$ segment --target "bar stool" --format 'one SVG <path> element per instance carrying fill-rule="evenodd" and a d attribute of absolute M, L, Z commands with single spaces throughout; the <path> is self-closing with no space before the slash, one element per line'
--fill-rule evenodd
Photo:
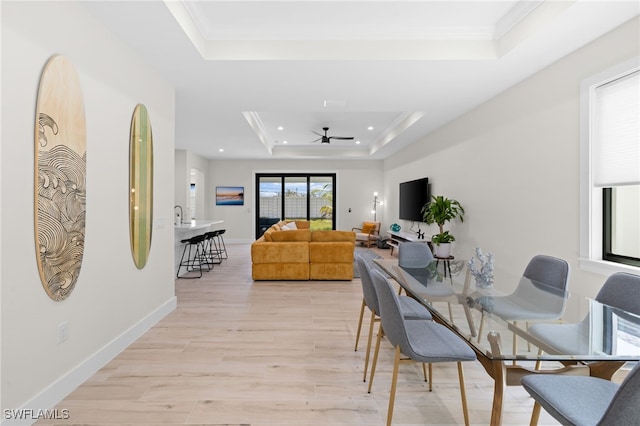
<path fill-rule="evenodd" d="M 205 233 L 204 252 L 204 256 L 206 259 L 207 264 L 211 266 L 222 263 L 223 259 L 221 255 L 222 251 L 218 241 L 219 237 L 219 231 L 217 230 L 215 231 L 210 231 Z"/>
<path fill-rule="evenodd" d="M 220 229 L 217 236 L 218 244 L 220 251 L 221 258 L 228 259 L 228 256 L 225 243 L 224 244 L 224 240 L 222 236 L 226 231 L 226 229 Z"/>
<path fill-rule="evenodd" d="M 180 278 L 190 279 L 202 277 L 202 270 L 204 265 L 209 270 L 204 253 L 204 246 L 205 236 L 204 234 L 181 240 L 184 245 L 183 253 L 181 258 L 176 276 Z M 187 273 L 196 271 L 196 270 L 200 271 L 198 276 L 185 276 Z M 182 276 L 180 276 L 180 271 L 184 266 L 186 269 L 186 273 Z"/>

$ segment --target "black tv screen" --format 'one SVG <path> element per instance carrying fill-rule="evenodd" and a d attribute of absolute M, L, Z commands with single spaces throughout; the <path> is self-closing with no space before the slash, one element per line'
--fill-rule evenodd
<path fill-rule="evenodd" d="M 399 188 L 399 219 L 405 220 L 423 222 L 423 217 L 421 211 L 422 207 L 430 200 L 428 178 L 424 178 L 400 183 Z"/>

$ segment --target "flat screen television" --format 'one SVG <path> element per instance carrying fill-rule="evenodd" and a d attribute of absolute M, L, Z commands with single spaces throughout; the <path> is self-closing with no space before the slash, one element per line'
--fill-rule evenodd
<path fill-rule="evenodd" d="M 428 177 L 400 183 L 399 188 L 399 219 L 411 221 L 423 222 L 423 217 L 421 211 L 422 208 L 430 199 Z"/>

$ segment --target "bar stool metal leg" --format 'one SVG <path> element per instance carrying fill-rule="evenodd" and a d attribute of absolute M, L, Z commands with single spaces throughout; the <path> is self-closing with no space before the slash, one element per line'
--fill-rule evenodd
<path fill-rule="evenodd" d="M 217 236 L 219 249 L 220 251 L 221 259 L 228 259 L 228 255 L 224 241 L 223 236 L 222 236 L 226 231 L 226 229 L 220 229 L 222 230 L 218 230 L 218 234 Z"/>
<path fill-rule="evenodd" d="M 213 268 L 213 265 L 219 264 L 223 261 L 220 255 L 220 250 L 219 245 L 217 239 L 218 231 L 210 231 L 205 234 L 207 245 L 205 251 L 205 256 L 209 265 Z"/>

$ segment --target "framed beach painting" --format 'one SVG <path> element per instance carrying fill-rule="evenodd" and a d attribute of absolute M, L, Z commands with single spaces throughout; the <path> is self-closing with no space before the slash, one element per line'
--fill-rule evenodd
<path fill-rule="evenodd" d="M 216 205 L 244 205 L 244 187 L 240 186 L 216 186 Z"/>

